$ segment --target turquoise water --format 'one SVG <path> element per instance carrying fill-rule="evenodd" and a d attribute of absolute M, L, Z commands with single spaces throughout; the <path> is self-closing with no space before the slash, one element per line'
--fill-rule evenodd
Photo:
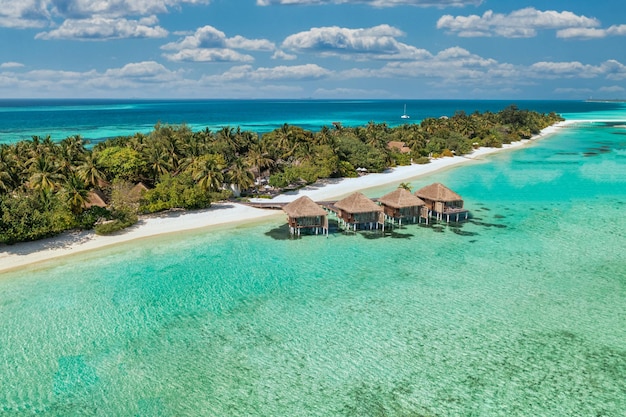
<path fill-rule="evenodd" d="M 276 129 L 286 123 L 317 131 L 323 126 L 331 127 L 333 122 L 339 122 L 346 126 L 363 126 L 371 121 L 396 126 L 407 121 L 401 118 L 405 104 L 411 119 L 407 122 L 417 122 L 428 117 L 452 116 L 457 111 L 464 111 L 468 113 L 490 111 L 495 113 L 514 103 L 521 109 L 530 109 L 546 113 L 554 111 L 568 118 L 585 118 L 598 112 L 609 118 L 624 113 L 625 104 L 575 101 L 518 101 L 514 102 L 501 100 L 410 100 L 406 101 L 384 100 L 101 100 L 20 100 L 0 99 L 0 143 L 11 143 L 37 136 L 50 135 L 53 140 L 58 141 L 72 135 L 80 135 L 94 143 L 107 138 L 150 132 L 156 123 L 180 124 L 185 123 L 194 130 L 208 128 L 214 131 L 226 126 L 239 126 L 245 130 L 263 133 Z"/>
<path fill-rule="evenodd" d="M 383 237 L 379 233 L 335 234 L 290 240 L 282 220 L 144 240 L 0 275 L 0 415 L 107 416 L 622 416 L 626 407 L 626 128 L 621 123 L 597 123 L 561 129 L 558 134 L 517 151 L 508 151 L 412 182 L 414 188 L 439 180 L 464 196 L 474 218 L 464 225 L 407 226 Z M 383 188 L 366 191 L 373 197 L 391 189 Z"/>

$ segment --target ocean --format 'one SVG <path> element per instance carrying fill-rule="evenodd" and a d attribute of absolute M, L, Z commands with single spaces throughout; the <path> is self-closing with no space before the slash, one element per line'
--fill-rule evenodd
<path fill-rule="evenodd" d="M 416 122 L 429 117 L 452 116 L 457 111 L 463 111 L 467 113 L 488 111 L 497 112 L 512 104 L 522 108 L 546 113 L 554 111 L 568 117 L 577 117 L 600 112 L 604 114 L 619 115 L 624 109 L 624 103 L 560 101 L 495 101 L 427 100 L 400 101 L 388 100 L 131 100 L 81 99 L 35 100 L 0 99 L 0 143 L 10 143 L 31 138 L 35 135 L 44 137 L 50 135 L 56 142 L 73 135 L 80 135 L 94 144 L 108 138 L 150 132 L 157 123 L 170 124 L 186 124 L 194 130 L 210 129 L 215 132 L 223 127 L 237 127 L 262 134 L 280 127 L 285 123 L 316 131 L 323 126 L 332 127 L 332 122 L 339 122 L 346 126 L 363 126 L 372 121 L 393 126 L 408 122 Z M 405 104 L 411 120 L 400 119 Z"/>
<path fill-rule="evenodd" d="M 462 224 L 409 225 L 384 235 L 377 231 L 290 239 L 282 219 L 150 238 L 44 263 L 0 275 L 0 415 L 101 416 L 623 416 L 626 405 L 626 111 L 621 103 L 531 102 L 515 104 L 522 108 L 559 112 L 569 119 L 606 121 L 571 125 L 551 136 L 515 150 L 498 153 L 409 182 L 414 190 L 437 180 L 463 196 L 473 218 Z M 313 126 L 324 120 L 357 123 L 369 114 L 387 114 L 375 122 L 400 123 L 404 102 L 332 102 L 324 112 L 324 102 L 302 102 L 302 108 L 317 107 L 310 121 L 295 101 L 263 122 L 261 115 L 270 102 L 231 102 L 229 108 L 248 109 L 216 122 L 236 125 L 256 111 L 260 132 L 281 120 Z M 438 102 L 433 115 L 492 108 L 494 102 Z M 112 122 L 108 116 L 99 124 L 93 110 L 94 138 L 107 136 Z M 426 108 L 407 101 L 407 112 L 416 120 Z M 367 190 L 365 194 L 375 198 L 392 190 L 394 186 Z M 64 134 L 74 127 L 51 121 Z M 18 127 L 7 127 L 3 112 L 2 131 L 16 132 Z M 341 119 L 351 107 L 357 116 Z"/>

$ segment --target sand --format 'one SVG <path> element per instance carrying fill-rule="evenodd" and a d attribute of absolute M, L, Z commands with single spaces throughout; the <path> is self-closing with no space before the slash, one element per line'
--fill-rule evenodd
<path fill-rule="evenodd" d="M 92 231 L 68 232 L 53 238 L 11 245 L 0 245 L 0 272 L 19 269 L 28 265 L 60 257 L 98 249 L 109 246 L 138 239 L 232 223 L 249 222 L 276 216 L 283 216 L 282 211 L 257 209 L 245 205 L 227 202 L 229 203 L 214 203 L 210 209 L 191 212 L 170 212 L 160 215 L 142 217 L 136 225 L 117 234 L 109 236 L 98 236 Z M 355 178 L 348 178 L 335 181 L 323 181 L 292 192 L 284 193 L 270 200 L 264 199 L 256 201 L 289 202 L 305 194 L 316 201 L 330 200 L 340 198 L 352 192 L 407 181 L 414 178 L 480 158 L 486 155 L 505 150 L 518 148 L 525 145 L 529 142 L 556 132 L 561 127 L 574 122 L 566 121 L 550 126 L 531 139 L 507 144 L 500 148 L 480 148 L 468 155 L 433 159 L 429 164 L 404 166 L 398 167 L 379 174 L 370 174 Z"/>

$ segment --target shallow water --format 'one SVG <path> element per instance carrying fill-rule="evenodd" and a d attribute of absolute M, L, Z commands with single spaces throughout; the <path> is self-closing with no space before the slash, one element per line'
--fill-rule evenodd
<path fill-rule="evenodd" d="M 0 276 L 0 415 L 41 415 L 242 416 L 375 416 L 510 416 L 621 415 L 626 408 L 626 170 L 623 128 L 599 123 L 564 129 L 558 134 L 517 151 L 507 152 L 411 182 L 414 188 L 439 180 L 465 197 L 473 218 L 465 224 L 407 226 L 383 237 L 375 232 L 285 239 L 280 236 L 282 223 L 277 221 L 134 242 Z M 374 197 L 390 189 L 367 190 Z"/>

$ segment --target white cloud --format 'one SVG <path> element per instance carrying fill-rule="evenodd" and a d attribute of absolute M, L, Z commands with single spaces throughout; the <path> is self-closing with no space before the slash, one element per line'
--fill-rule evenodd
<path fill-rule="evenodd" d="M 126 97 L 130 94 L 139 96 L 148 91 L 153 91 L 155 85 L 160 85 L 159 89 L 163 91 L 174 90 L 189 83 L 189 81 L 182 78 L 182 72 L 172 71 L 155 61 L 144 61 L 146 62 L 130 63 L 118 68 L 114 68 L 103 71 L 92 70 L 83 72 L 73 71 L 62 71 L 42 69 L 19 73 L 0 73 L 0 88 L 8 88 L 21 92 L 21 96 L 46 97 L 62 97 L 73 96 L 94 97 L 119 96 Z"/>
<path fill-rule="evenodd" d="M 600 25 L 598 19 L 580 16 L 568 11 L 540 11 L 530 7 L 511 12 L 508 14 L 494 13 L 491 9 L 482 15 L 458 16 L 444 15 L 437 22 L 437 29 L 445 29 L 462 37 L 497 36 L 510 38 L 521 37 L 534 37 L 539 29 L 594 28 Z"/>
<path fill-rule="evenodd" d="M 587 79 L 600 77 L 604 76 L 606 79 L 617 80 L 626 79 L 626 66 L 615 60 L 608 60 L 599 65 L 584 64 L 578 61 L 564 62 L 539 62 L 534 64 L 529 67 L 529 76 L 544 79 L 569 78 Z"/>
<path fill-rule="evenodd" d="M 129 38 L 160 38 L 168 36 L 168 32 L 160 26 L 154 26 L 158 20 L 154 15 L 140 20 L 129 20 L 121 18 L 112 18 L 96 17 L 88 19 L 82 19 L 78 20 L 70 19 L 65 20 L 60 27 L 51 31 L 38 33 L 34 38 L 47 40 L 58 39 L 93 40 L 128 39 Z"/>
<path fill-rule="evenodd" d="M 301 81 L 322 79 L 330 76 L 332 72 L 315 64 L 304 64 L 306 65 L 288 66 L 278 66 L 270 68 L 261 67 L 256 69 L 249 65 L 237 66 L 230 69 L 221 75 L 204 77 L 204 80 L 215 82 L 231 82 L 243 80 L 248 80 L 256 82 L 277 81 Z"/>
<path fill-rule="evenodd" d="M 402 62 L 390 62 L 379 70 L 370 70 L 366 72 L 373 76 L 388 78 L 429 78 L 445 80 L 449 83 L 464 83 L 471 80 L 478 83 L 483 82 L 488 79 L 494 79 L 517 74 L 511 65 L 499 63 L 493 59 L 483 58 L 459 47 L 452 47 L 444 50 L 435 55 L 430 55 L 417 60 Z M 343 74 L 349 76 L 355 74 L 354 70 Z"/>
<path fill-rule="evenodd" d="M 276 50 L 272 56 L 272 59 L 289 60 L 293 60 L 297 59 L 297 56 L 293 54 L 289 54 L 281 50 Z"/>
<path fill-rule="evenodd" d="M 24 67 L 24 64 L 16 62 L 6 62 L 1 64 L 0 65 L 0 69 L 21 68 Z"/>
<path fill-rule="evenodd" d="M 167 53 L 162 55 L 170 61 L 185 62 L 251 62 L 255 60 L 251 55 L 242 54 L 233 50 L 227 49 L 184 49 L 174 53 Z"/>
<path fill-rule="evenodd" d="M 606 29 L 586 28 L 568 28 L 557 31 L 557 37 L 567 39 L 571 38 L 584 39 L 595 39 L 604 38 L 608 36 L 626 36 L 626 25 L 613 25 Z"/>
<path fill-rule="evenodd" d="M 366 89 L 344 88 L 326 89 L 328 88 L 317 88 L 313 94 L 314 97 L 325 98 L 355 98 L 360 97 L 364 98 L 379 97 L 389 97 L 390 93 L 386 90 L 374 89 Z"/>
<path fill-rule="evenodd" d="M 387 60 L 394 59 L 413 59 L 428 55 L 427 51 L 396 41 L 396 37 L 404 36 L 403 32 L 398 29 L 388 25 L 381 25 L 363 29 L 351 29 L 334 26 L 328 27 L 315 28 L 289 36 L 282 43 L 283 48 L 300 52 L 311 52 L 323 56 L 337 56 L 347 59 L 383 59 Z"/>
<path fill-rule="evenodd" d="M 600 87 L 598 91 L 608 93 L 621 93 L 625 91 L 626 91 L 626 89 L 623 87 L 615 85 L 611 86 Z"/>
<path fill-rule="evenodd" d="M 585 96 L 592 92 L 592 90 L 588 88 L 584 88 L 564 87 L 559 87 L 561 88 L 556 88 L 552 91 L 555 93 L 563 95 L 577 96 L 581 96 L 581 95 Z"/>
<path fill-rule="evenodd" d="M 461 7 L 469 5 L 479 6 L 483 0 L 257 0 L 257 5 L 261 6 L 278 5 L 310 5 L 341 4 L 354 3 L 367 4 L 376 7 L 415 6 L 426 7 Z"/>
<path fill-rule="evenodd" d="M 0 0 L 0 27 L 17 28 L 34 28 L 43 27 L 47 25 L 50 19 L 50 14 L 47 7 L 47 2 L 36 0 Z"/>
<path fill-rule="evenodd" d="M 100 0 L 96 1 L 92 0 L 41 0 L 45 3 L 49 4 L 50 9 L 61 17 L 78 19 L 96 16 L 112 17 L 141 16 L 164 13 L 168 12 L 169 8 L 176 8 L 183 4 L 208 4 L 210 0 Z"/>
<path fill-rule="evenodd" d="M 241 49 L 253 51 L 273 51 L 277 48 L 274 43 L 268 40 L 264 39 L 248 39 L 243 37 L 239 35 L 234 36 L 234 37 L 226 39 L 226 46 L 235 49 Z"/>
<path fill-rule="evenodd" d="M 127 17 L 139 17 L 167 13 L 170 9 L 179 7 L 183 4 L 208 4 L 210 0 L 78 0 L 0 0 L 0 27 L 19 28 L 39 28 L 58 25 L 61 19 L 61 25 L 65 25 L 64 20 L 69 20 L 71 26 L 75 21 L 92 20 L 100 18 L 111 19 L 121 19 Z"/>
<path fill-rule="evenodd" d="M 187 36 L 176 42 L 170 42 L 160 48 L 167 51 L 177 51 L 177 52 L 163 54 L 167 59 L 173 61 L 218 62 L 249 62 L 255 59 L 250 55 L 239 53 L 234 49 L 240 49 L 254 51 L 272 51 L 276 49 L 274 43 L 264 39 L 248 39 L 238 35 L 229 39 L 225 33 L 209 25 L 196 29 L 194 34 Z"/>
<path fill-rule="evenodd" d="M 120 68 L 108 69 L 104 74 L 105 77 L 120 78 L 148 81 L 152 82 L 161 80 L 162 81 L 174 79 L 173 73 L 161 64 L 154 61 L 143 61 L 145 62 L 134 63 L 130 63 Z"/>

